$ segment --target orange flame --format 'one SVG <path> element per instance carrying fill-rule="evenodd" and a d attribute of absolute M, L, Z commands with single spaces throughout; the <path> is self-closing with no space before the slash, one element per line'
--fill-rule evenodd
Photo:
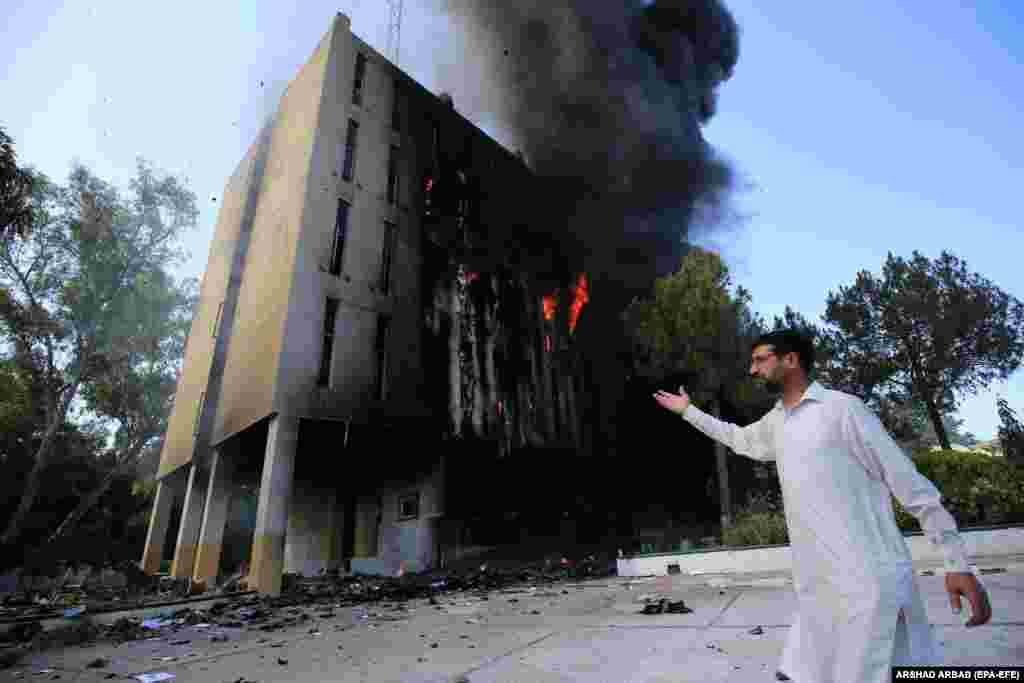
<path fill-rule="evenodd" d="M 558 299 L 557 294 L 543 296 L 543 313 L 545 320 L 552 320 L 558 305 Z"/>
<path fill-rule="evenodd" d="M 577 284 L 574 290 L 574 298 L 570 308 L 570 320 L 569 320 L 570 334 L 574 331 L 579 314 L 583 306 L 589 301 L 588 284 L 585 273 L 581 273 L 578 278 Z"/>

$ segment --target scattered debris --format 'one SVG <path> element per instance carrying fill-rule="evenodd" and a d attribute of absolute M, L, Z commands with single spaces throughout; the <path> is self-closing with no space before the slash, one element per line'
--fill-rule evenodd
<path fill-rule="evenodd" d="M 920 573 L 921 576 L 934 576 L 935 574 L 934 570 L 922 570 Z"/>
<path fill-rule="evenodd" d="M 227 642 L 230 638 L 220 629 L 233 628 L 274 632 L 314 620 L 337 618 L 339 609 L 357 608 L 356 622 L 374 630 L 388 621 L 405 622 L 414 612 L 407 603 L 417 599 L 441 612 L 458 605 L 447 596 L 464 596 L 467 605 L 486 602 L 491 591 L 522 593 L 534 598 L 554 599 L 569 594 L 569 590 L 554 591 L 548 588 L 568 580 L 615 575 L 613 562 L 601 563 L 592 555 L 578 561 L 563 557 L 530 563 L 484 563 L 421 573 L 403 572 L 401 576 L 340 575 L 336 569 L 311 578 L 295 574 L 285 575 L 281 595 L 274 597 L 244 592 L 247 567 L 227 578 L 212 595 L 204 586 L 187 579 L 147 575 L 131 562 L 97 568 L 86 565 L 59 566 L 54 577 L 26 576 L 18 570 L 8 573 L 7 583 L 20 589 L 2 598 L 0 618 L 25 620 L 0 631 L 0 668 L 11 666 L 32 648 L 85 643 L 101 639 L 118 644 L 130 641 L 165 638 L 170 645 L 189 645 L 200 631 L 177 634 L 182 628 L 211 629 L 208 642 Z M 124 616 L 105 626 L 97 625 L 90 616 L 114 609 L 143 607 L 154 600 L 169 601 L 198 594 L 222 598 L 201 607 L 167 607 L 144 618 Z M 67 615 L 67 624 L 44 632 L 39 620 Z M 682 602 L 665 602 L 662 611 L 670 613 L 688 613 Z M 316 638 L 326 630 L 320 621 L 305 627 Z M 484 623 L 480 618 L 467 617 L 464 623 L 474 625 Z M 336 633 L 353 626 L 332 624 Z M 525 612 L 540 616 L 540 609 Z"/>
<path fill-rule="evenodd" d="M 978 571 L 982 574 L 1005 573 L 1006 569 L 1002 567 L 995 567 L 991 568 L 983 568 Z"/>
<path fill-rule="evenodd" d="M 764 633 L 764 629 L 760 625 L 750 630 L 748 633 L 752 635 L 761 635 Z"/>
<path fill-rule="evenodd" d="M 110 660 L 106 658 L 100 657 L 93 660 L 87 664 L 87 668 L 104 668 L 110 664 Z"/>
<path fill-rule="evenodd" d="M 671 602 L 665 598 L 660 598 L 645 605 L 640 613 L 652 615 L 667 613 L 674 614 L 685 614 L 693 612 L 692 608 L 688 608 L 683 600 Z"/>

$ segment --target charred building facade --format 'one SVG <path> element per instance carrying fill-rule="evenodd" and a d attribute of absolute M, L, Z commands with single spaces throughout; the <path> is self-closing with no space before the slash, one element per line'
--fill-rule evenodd
<path fill-rule="evenodd" d="M 259 490 L 247 583 L 261 592 L 278 593 L 284 572 L 312 574 L 337 568 L 370 573 L 423 570 L 456 556 L 463 541 L 452 522 L 449 454 L 458 449 L 498 461 L 526 447 L 584 447 L 577 398 L 580 390 L 571 334 L 587 296 L 586 277 L 565 268 L 557 226 L 544 224 L 544 207 L 529 205 L 537 181 L 521 158 L 504 149 L 457 113 L 450 99 L 430 93 L 352 34 L 349 17 L 339 14 L 317 48 L 284 92 L 274 120 L 265 127 L 227 183 L 158 471 L 158 488 L 142 562 L 148 572 L 158 571 L 166 547 L 173 543 L 172 575 L 210 583 L 220 572 L 225 523 L 232 498 L 244 484 Z M 175 537 L 170 537 L 171 508 L 181 509 Z"/>

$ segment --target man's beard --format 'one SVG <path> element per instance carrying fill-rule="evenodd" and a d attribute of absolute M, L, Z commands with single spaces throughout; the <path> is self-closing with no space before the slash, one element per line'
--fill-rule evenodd
<path fill-rule="evenodd" d="M 764 387 L 769 393 L 774 394 L 778 394 L 782 393 L 783 387 L 782 383 L 780 382 L 768 379 L 764 379 L 762 382 Z"/>

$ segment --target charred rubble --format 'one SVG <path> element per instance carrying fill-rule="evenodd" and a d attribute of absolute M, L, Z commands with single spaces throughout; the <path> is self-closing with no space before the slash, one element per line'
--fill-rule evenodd
<path fill-rule="evenodd" d="M 0 612 L 0 669 L 12 666 L 29 652 L 101 641 L 120 643 L 159 636 L 171 637 L 184 627 L 211 628 L 210 641 L 230 639 L 217 628 L 232 628 L 269 633 L 312 622 L 318 631 L 320 619 L 334 618 L 336 609 L 372 605 L 377 611 L 367 612 L 363 618 L 389 620 L 383 610 L 403 612 L 408 601 L 424 600 L 437 611 L 445 609 L 440 599 L 468 593 L 486 601 L 490 592 L 523 586 L 540 587 L 614 575 L 614 560 L 591 555 L 579 559 L 553 558 L 531 563 L 484 563 L 477 566 L 392 577 L 346 575 L 328 571 L 314 578 L 285 573 L 282 593 L 277 597 L 246 592 L 238 576 L 228 579 L 218 590 L 198 595 L 206 606 L 170 605 L 156 618 L 145 619 L 123 616 L 108 624 L 95 624 L 90 615 L 110 611 L 109 603 L 86 601 L 76 608 L 55 609 L 50 603 L 40 604 L 38 593 L 8 595 Z M 163 590 L 152 590 L 149 596 L 165 599 L 189 595 L 196 588 L 189 580 L 165 582 Z M 42 619 L 64 616 L 66 621 L 55 629 L 43 630 Z"/>

